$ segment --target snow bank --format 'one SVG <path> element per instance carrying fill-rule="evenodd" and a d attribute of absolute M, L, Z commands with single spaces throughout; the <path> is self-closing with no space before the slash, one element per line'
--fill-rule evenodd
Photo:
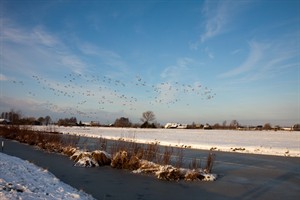
<path fill-rule="evenodd" d="M 299 145 L 300 137 L 300 131 L 249 131 L 227 130 L 216 130 L 186 129 L 182 130 L 176 129 L 140 129 L 128 128 L 84 127 L 60 127 L 56 126 L 55 130 L 62 133 L 94 137 L 101 137 L 114 140 L 122 138 L 126 140 L 144 143 L 148 143 L 156 141 L 162 145 L 183 147 L 208 150 L 213 149 L 218 151 L 237 152 L 257 154 L 300 157 L 300 149 Z M 42 126 L 34 126 L 36 130 L 42 130 L 47 129 Z"/>
<path fill-rule="evenodd" d="M 56 200 L 63 199 L 68 199 L 73 200 L 80 199 L 85 200 L 91 200 L 95 198 L 81 191 L 79 191 L 66 184 L 62 182 L 58 179 L 52 174 L 46 170 L 40 168 L 27 161 L 22 160 L 18 158 L 6 155 L 7 154 L 0 153 L 0 200 L 19 199 L 52 199 Z"/>

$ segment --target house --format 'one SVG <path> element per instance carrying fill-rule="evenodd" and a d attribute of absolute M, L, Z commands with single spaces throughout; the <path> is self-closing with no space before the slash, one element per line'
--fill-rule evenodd
<path fill-rule="evenodd" d="M 176 127 L 179 129 L 187 129 L 187 126 L 189 125 L 185 124 L 180 124 Z"/>
<path fill-rule="evenodd" d="M 300 131 L 300 124 L 296 124 L 292 126 L 292 130 L 295 131 Z"/>
<path fill-rule="evenodd" d="M 0 124 L 5 125 L 12 123 L 9 121 L 11 120 L 6 119 L 0 119 Z"/>
<path fill-rule="evenodd" d="M 212 129 L 212 128 L 209 124 L 205 124 L 203 128 L 203 129 L 208 130 Z"/>
<path fill-rule="evenodd" d="M 177 128 L 178 124 L 176 123 L 168 123 L 163 127 L 167 129 L 168 128 Z"/>
<path fill-rule="evenodd" d="M 187 124 L 173 123 L 168 123 L 163 127 L 167 129 L 167 128 L 171 128 L 186 129 L 187 128 Z"/>

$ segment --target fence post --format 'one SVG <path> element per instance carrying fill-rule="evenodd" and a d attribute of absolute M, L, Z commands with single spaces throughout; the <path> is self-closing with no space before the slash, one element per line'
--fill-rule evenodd
<path fill-rule="evenodd" d="M 4 149 L 4 141 L 2 141 L 1 147 L 2 153 Z"/>

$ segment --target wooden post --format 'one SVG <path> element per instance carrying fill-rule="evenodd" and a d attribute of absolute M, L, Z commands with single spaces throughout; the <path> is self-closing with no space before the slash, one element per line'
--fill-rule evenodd
<path fill-rule="evenodd" d="M 1 147 L 2 153 L 4 149 L 4 141 L 2 141 Z"/>

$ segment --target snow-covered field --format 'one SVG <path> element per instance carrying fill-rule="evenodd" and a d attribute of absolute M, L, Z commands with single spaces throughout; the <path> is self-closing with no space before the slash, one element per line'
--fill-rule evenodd
<path fill-rule="evenodd" d="M 27 200 L 36 199 L 51 199 L 56 200 L 65 199 L 76 200 L 74 199 L 91 200 L 95 198 L 81 191 L 79 191 L 64 183 L 59 180 L 52 174 L 46 170 L 42 169 L 27 161 L 22 160 L 16 157 L 9 156 L 0 152 L 0 199 L 3 200 L 22 199 Z"/>
<path fill-rule="evenodd" d="M 163 145 L 167 145 L 184 147 L 209 150 L 209 149 L 213 149 L 217 151 L 238 152 L 256 154 L 274 155 L 283 156 L 300 157 L 300 131 L 249 131 L 227 130 L 204 130 L 196 129 L 198 130 L 184 129 L 145 129 L 123 128 L 88 127 L 80 127 L 36 126 L 33 129 L 45 131 L 54 130 L 66 134 L 73 134 L 92 137 L 100 137 L 110 139 L 119 139 L 132 140 L 143 143 L 158 142 Z"/>

